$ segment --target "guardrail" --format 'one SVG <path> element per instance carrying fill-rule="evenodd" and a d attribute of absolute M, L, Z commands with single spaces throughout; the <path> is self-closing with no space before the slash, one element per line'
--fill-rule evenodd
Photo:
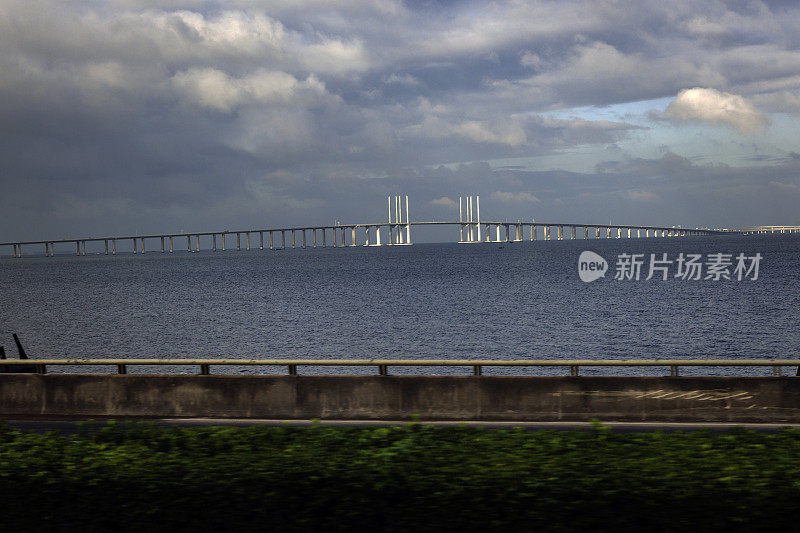
<path fill-rule="evenodd" d="M 738 367 L 771 367 L 775 376 L 780 376 L 782 366 L 798 367 L 797 375 L 800 375 L 800 359 L 689 359 L 599 360 L 587 359 L 565 360 L 473 360 L 455 359 L 451 360 L 419 359 L 210 359 L 206 358 L 180 359 L 46 359 L 4 360 L 0 361 L 0 368 L 4 365 L 12 372 L 30 371 L 40 374 L 45 374 L 48 366 L 95 366 L 116 365 L 118 374 L 127 374 L 127 366 L 199 366 L 201 375 L 209 375 L 211 366 L 285 366 L 289 375 L 297 375 L 297 366 L 376 366 L 379 375 L 388 375 L 388 368 L 404 366 L 421 367 L 472 367 L 472 375 L 481 376 L 483 367 L 569 367 L 571 376 L 579 376 L 579 367 L 669 367 L 671 377 L 679 376 L 679 367 L 710 367 L 715 366 Z M 19 369 L 13 370 L 7 367 L 28 367 L 28 369 Z"/>

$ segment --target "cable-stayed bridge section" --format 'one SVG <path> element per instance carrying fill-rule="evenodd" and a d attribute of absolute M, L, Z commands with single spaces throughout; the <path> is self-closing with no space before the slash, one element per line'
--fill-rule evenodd
<path fill-rule="evenodd" d="M 298 248 L 412 245 L 411 227 L 438 226 L 458 227 L 458 243 L 470 244 L 573 239 L 680 237 L 703 235 L 754 235 L 770 233 L 799 233 L 800 226 L 756 226 L 737 228 L 687 228 L 676 226 L 597 224 L 551 221 L 505 221 L 480 219 L 480 197 L 459 197 L 459 220 L 447 221 L 410 221 L 408 196 L 388 197 L 387 221 L 383 222 L 241 229 L 204 232 L 127 235 L 1 242 L 0 247 L 10 247 L 13 257 L 23 258 L 23 249 L 41 250 L 45 256 L 55 256 L 55 244 L 72 246 L 76 256 L 86 255 L 86 242 L 103 242 L 105 255 L 116 255 L 118 241 L 132 242 L 133 254 L 144 254 L 155 240 L 154 252 L 171 253 L 183 248 L 190 253 L 200 252 L 200 237 L 211 237 L 211 251 L 266 249 L 271 250 Z"/>

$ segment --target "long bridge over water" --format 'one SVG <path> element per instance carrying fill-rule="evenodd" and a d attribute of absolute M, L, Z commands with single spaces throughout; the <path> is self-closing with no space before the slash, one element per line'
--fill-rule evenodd
<path fill-rule="evenodd" d="M 403 206 L 402 197 L 396 196 L 388 200 L 388 220 L 383 222 L 243 229 L 205 232 L 146 234 L 1 242 L 0 247 L 11 246 L 13 258 L 23 257 L 23 247 L 44 246 L 44 255 L 52 257 L 55 253 L 55 245 L 74 244 L 75 255 L 86 255 L 86 242 L 104 242 L 105 255 L 117 255 L 117 241 L 132 241 L 134 254 L 147 252 L 146 241 L 156 241 L 161 253 L 174 253 L 176 239 L 185 239 L 187 252 L 200 252 L 200 237 L 212 237 L 212 251 L 225 250 L 235 246 L 235 250 L 268 249 L 320 247 L 391 246 L 412 244 L 411 231 L 412 226 L 455 226 L 459 228 L 459 243 L 466 244 L 493 243 L 509 243 L 525 241 L 575 239 L 677 237 L 704 235 L 748 235 L 772 233 L 800 233 L 800 226 L 755 226 L 736 228 L 683 228 L 679 226 L 666 226 L 603 224 L 592 224 L 554 221 L 514 221 L 480 220 L 479 197 L 459 198 L 459 220 L 447 221 L 410 221 L 407 195 Z"/>

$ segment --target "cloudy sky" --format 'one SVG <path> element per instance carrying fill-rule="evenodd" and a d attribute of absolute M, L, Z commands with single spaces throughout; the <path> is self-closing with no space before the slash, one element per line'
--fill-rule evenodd
<path fill-rule="evenodd" d="M 0 8 L 0 241 L 130 233 L 192 231 L 384 220 L 387 194 L 409 194 L 414 220 L 456 219 L 458 195 L 481 194 L 482 218 L 698 226 L 800 223 L 800 9 L 796 2 L 655 0 L 623 1 L 402 2 L 393 0 L 225 1 L 113 0 L 55 1 L 2 0 Z"/>

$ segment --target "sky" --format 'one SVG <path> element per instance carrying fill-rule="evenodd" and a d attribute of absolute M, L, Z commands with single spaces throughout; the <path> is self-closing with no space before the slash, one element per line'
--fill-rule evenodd
<path fill-rule="evenodd" d="M 0 241 L 309 225 L 386 221 L 386 196 L 409 195 L 412 220 L 455 220 L 459 196 L 480 195 L 482 219 L 725 227 L 761 224 L 800 224 L 800 7 L 796 2 L 648 0 L 463 2 L 371 0 L 306 1 L 2 0 L 0 10 Z"/>

